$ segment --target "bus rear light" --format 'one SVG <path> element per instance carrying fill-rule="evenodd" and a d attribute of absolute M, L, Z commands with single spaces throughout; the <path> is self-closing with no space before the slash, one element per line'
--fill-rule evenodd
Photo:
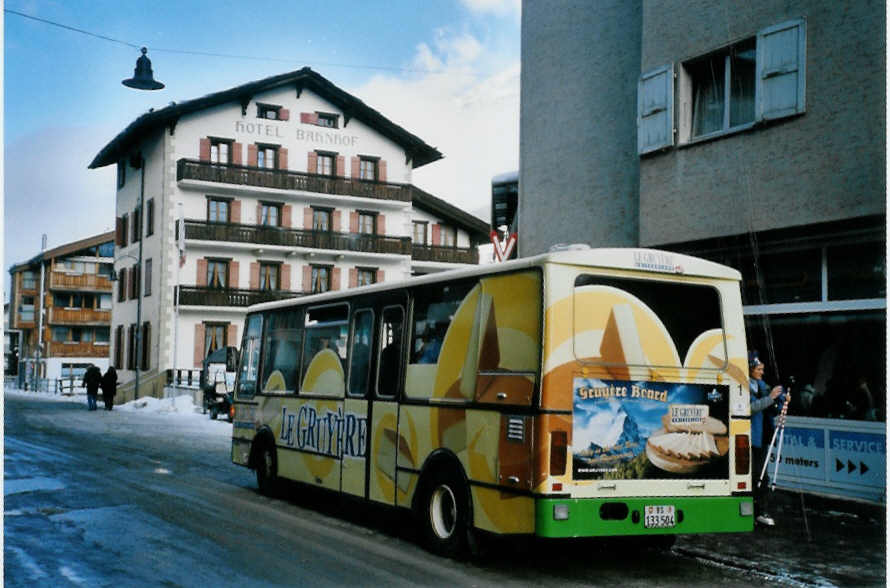
<path fill-rule="evenodd" d="M 743 481 L 737 483 L 737 489 L 740 490 L 746 490 L 747 488 L 747 483 Z"/>
<path fill-rule="evenodd" d="M 750 444 L 748 435 L 735 435 L 735 475 L 747 475 L 750 471 Z"/>
<path fill-rule="evenodd" d="M 550 431 L 550 475 L 555 476 L 559 476 L 564 475 L 566 469 L 567 457 L 567 433 L 564 431 Z"/>
<path fill-rule="evenodd" d="M 556 492 L 561 491 L 562 491 L 563 487 L 563 485 L 560 481 L 560 483 L 553 483 L 552 486 L 552 491 Z"/>

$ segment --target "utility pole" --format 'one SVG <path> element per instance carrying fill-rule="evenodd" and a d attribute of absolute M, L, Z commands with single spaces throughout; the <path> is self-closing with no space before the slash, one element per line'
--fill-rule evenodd
<path fill-rule="evenodd" d="M 47 245 L 47 235 L 42 233 L 41 244 L 40 271 L 39 305 L 38 303 L 38 331 L 37 336 L 36 359 L 33 372 L 34 390 L 39 392 L 41 357 L 42 353 L 43 339 L 44 296 L 45 264 L 44 255 Z"/>

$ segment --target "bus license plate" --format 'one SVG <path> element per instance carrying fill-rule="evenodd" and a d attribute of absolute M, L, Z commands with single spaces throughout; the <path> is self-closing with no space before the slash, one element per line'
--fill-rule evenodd
<path fill-rule="evenodd" d="M 675 509 L 674 505 L 646 505 L 644 511 L 644 526 L 647 528 L 671 528 L 676 526 Z"/>

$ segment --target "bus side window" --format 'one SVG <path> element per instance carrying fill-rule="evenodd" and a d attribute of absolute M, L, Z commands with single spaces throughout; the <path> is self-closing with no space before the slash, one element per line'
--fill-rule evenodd
<path fill-rule="evenodd" d="M 377 391 L 377 397 L 395 397 L 398 393 L 401 373 L 404 312 L 401 306 L 392 306 L 384 308 L 379 331 L 379 351 Z"/>
<path fill-rule="evenodd" d="M 262 391 L 266 393 L 281 394 L 292 394 L 296 392 L 299 379 L 300 356 L 302 337 L 302 312 L 298 310 L 282 310 L 268 316 L 263 345 Z"/>
<path fill-rule="evenodd" d="M 260 346 L 262 334 L 262 315 L 254 315 L 249 317 L 244 333 L 241 355 L 241 364 L 238 379 L 238 396 L 242 398 L 252 398 L 256 392 L 256 385 L 260 356 Z"/>
<path fill-rule="evenodd" d="M 374 315 L 372 310 L 360 310 L 354 314 L 352 327 L 350 371 L 348 392 L 350 396 L 359 397 L 366 397 L 369 385 L 369 379 L 373 333 Z"/>

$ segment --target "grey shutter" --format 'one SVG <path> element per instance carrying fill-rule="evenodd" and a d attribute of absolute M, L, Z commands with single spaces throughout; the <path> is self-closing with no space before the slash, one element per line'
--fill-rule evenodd
<path fill-rule="evenodd" d="M 642 154 L 672 146 L 674 142 L 673 137 L 673 65 L 669 64 L 641 75 L 638 90 L 638 153 Z"/>
<path fill-rule="evenodd" d="M 806 60 L 806 24 L 804 19 L 797 19 L 766 28 L 758 33 L 757 42 L 757 74 L 756 78 L 757 120 L 774 119 L 804 113 L 806 106 L 805 96 Z"/>

